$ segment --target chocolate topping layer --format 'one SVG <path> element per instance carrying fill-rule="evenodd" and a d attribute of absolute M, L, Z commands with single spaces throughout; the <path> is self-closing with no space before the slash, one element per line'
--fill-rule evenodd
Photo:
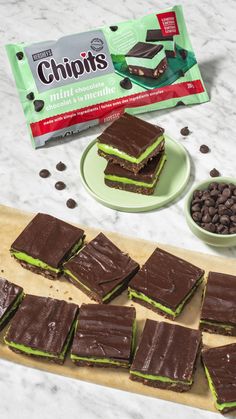
<path fill-rule="evenodd" d="M 105 129 L 103 133 L 98 137 L 98 142 L 109 145 L 122 151 L 133 157 L 137 158 L 164 133 L 164 129 L 158 126 L 153 125 L 145 121 L 128 114 L 124 113 L 119 119 L 114 121 L 109 127 Z"/>
<path fill-rule="evenodd" d="M 133 323 L 135 319 L 135 309 L 131 307 L 98 305 L 99 304 L 83 304 L 80 309 L 79 320 L 72 347 L 71 353 L 80 357 L 103 358 L 108 358 L 129 361 L 131 356 Z"/>
<path fill-rule="evenodd" d="M 104 172 L 105 175 L 110 175 L 127 178 L 147 183 L 151 183 L 155 180 L 155 176 L 158 170 L 159 166 L 159 164 L 162 158 L 164 153 L 160 153 L 149 161 L 144 168 L 141 169 L 138 173 L 134 173 L 117 164 L 111 163 L 113 162 L 108 162 Z M 163 141 L 163 145 L 164 147 L 164 143 Z"/>
<path fill-rule="evenodd" d="M 161 45 L 152 44 L 143 42 L 137 42 L 139 43 L 135 44 L 133 48 L 129 50 L 129 52 L 124 56 L 128 57 L 132 57 L 143 58 L 152 59 L 157 53 L 163 49 L 163 46 Z"/>
<path fill-rule="evenodd" d="M 203 304 L 202 308 L 201 317 L 202 320 L 208 320 L 221 323 L 228 324 L 236 325 L 236 276 L 221 273 L 213 272 L 209 272 L 205 295 Z"/>
<path fill-rule="evenodd" d="M 155 322 L 157 321 L 147 319 L 144 328 L 139 345 L 137 350 L 131 367 L 131 371 L 137 371 L 145 374 L 166 377 L 176 381 L 191 381 L 193 375 L 195 363 L 200 343 L 201 343 L 201 333 L 200 331 L 164 322 Z"/>
<path fill-rule="evenodd" d="M 23 292 L 23 288 L 15 284 L 10 282 L 4 278 L 0 278 L 0 321 L 3 316 L 4 316 L 8 309 L 10 309 L 14 302 L 17 297 Z"/>
<path fill-rule="evenodd" d="M 231 344 L 219 347 L 207 349 L 202 351 L 202 358 L 203 362 L 209 373 L 215 389 L 217 394 L 217 402 L 220 403 L 236 402 L 236 343 Z"/>
<path fill-rule="evenodd" d="M 9 330 L 6 337 L 7 341 L 27 346 L 44 352 L 48 352 L 57 356 L 61 353 L 73 322 L 77 316 L 78 310 L 78 306 L 77 305 L 60 300 L 32 295 L 26 295 L 11 323 Z"/>
<path fill-rule="evenodd" d="M 131 281 L 129 285 L 133 289 L 138 291 L 168 307 L 175 310 L 181 302 L 204 274 L 204 270 L 201 269 L 192 264 L 169 253 L 161 249 L 157 248 L 155 250 L 137 274 Z"/>
<path fill-rule="evenodd" d="M 84 231 L 50 215 L 39 213 L 32 220 L 18 237 L 10 248 L 18 251 L 23 252 L 34 258 L 38 259 L 53 267 L 58 268 L 75 244 L 84 237 Z"/>
<path fill-rule="evenodd" d="M 147 42 L 154 41 L 173 41 L 173 36 L 163 36 L 161 29 L 155 29 L 153 30 L 147 30 L 146 40 Z"/>
<path fill-rule="evenodd" d="M 103 297 L 111 291 L 118 285 L 124 282 L 127 278 L 131 278 L 137 271 L 140 266 L 126 254 L 119 249 L 102 233 L 101 233 L 91 241 L 76 255 L 67 262 L 64 266 L 65 270 L 69 270 L 81 283 L 86 285 L 89 289 L 93 291 L 101 298 Z"/>

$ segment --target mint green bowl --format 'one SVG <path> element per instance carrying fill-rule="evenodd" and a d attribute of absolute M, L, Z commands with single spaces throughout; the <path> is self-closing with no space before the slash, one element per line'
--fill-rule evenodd
<path fill-rule="evenodd" d="M 232 234 L 222 235 L 214 233 L 209 232 L 203 229 L 195 223 L 191 216 L 190 207 L 193 193 L 196 189 L 203 190 L 207 188 L 209 184 L 213 182 L 224 183 L 232 183 L 236 185 L 236 179 L 228 177 L 217 177 L 215 178 L 210 178 L 195 185 L 192 189 L 188 194 L 185 203 L 185 208 L 184 208 L 186 220 L 189 227 L 193 234 L 203 241 L 209 245 L 213 246 L 222 247 L 231 247 L 236 246 L 236 234 Z"/>

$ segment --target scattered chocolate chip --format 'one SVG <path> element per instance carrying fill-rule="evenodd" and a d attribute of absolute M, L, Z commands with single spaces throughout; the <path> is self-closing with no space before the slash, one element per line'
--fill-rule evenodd
<path fill-rule="evenodd" d="M 205 223 L 210 223 L 211 221 L 211 216 L 208 214 L 207 214 L 202 217 L 202 221 Z"/>
<path fill-rule="evenodd" d="M 30 92 L 30 93 L 26 95 L 26 97 L 27 99 L 32 101 L 32 99 L 33 101 L 35 97 L 33 92 Z"/>
<path fill-rule="evenodd" d="M 181 71 L 180 69 L 178 73 L 179 77 L 180 78 L 185 76 L 185 72 L 181 69 Z"/>
<path fill-rule="evenodd" d="M 229 229 L 230 233 L 231 234 L 236 234 L 236 226 L 230 227 L 230 231 Z"/>
<path fill-rule="evenodd" d="M 18 52 L 17 51 L 16 56 L 18 60 L 22 60 L 24 58 L 24 54 L 21 50 L 20 52 Z"/>
<path fill-rule="evenodd" d="M 125 89 L 128 90 L 132 88 L 132 84 L 131 80 L 127 77 L 126 77 L 120 81 L 120 86 Z"/>
<path fill-rule="evenodd" d="M 185 60 L 187 57 L 187 51 L 185 49 L 181 49 L 180 52 L 180 54 L 183 60 Z"/>
<path fill-rule="evenodd" d="M 207 145 L 203 144 L 204 145 L 201 145 L 199 150 L 200 150 L 201 153 L 206 154 L 210 151 L 209 147 Z"/>
<path fill-rule="evenodd" d="M 59 181 L 55 183 L 55 188 L 58 190 L 62 190 L 66 188 L 66 184 L 64 182 L 60 181 Z"/>
<path fill-rule="evenodd" d="M 210 172 L 210 176 L 212 177 L 216 177 L 220 176 L 220 174 L 218 170 L 214 168 L 214 170 L 213 168 Z"/>
<path fill-rule="evenodd" d="M 202 217 L 202 216 L 201 212 L 195 212 L 192 214 L 192 218 L 193 218 L 195 222 L 197 222 L 201 221 Z"/>
<path fill-rule="evenodd" d="M 39 112 L 43 109 L 44 105 L 44 101 L 42 100 L 34 100 L 33 104 L 34 104 L 35 111 L 38 112 Z"/>
<path fill-rule="evenodd" d="M 63 162 L 59 161 L 61 162 L 57 163 L 56 168 L 58 171 L 64 171 L 66 168 L 66 166 Z"/>
<path fill-rule="evenodd" d="M 185 103 L 182 101 L 178 101 L 175 106 L 177 107 L 178 106 L 185 106 Z"/>
<path fill-rule="evenodd" d="M 66 203 L 67 207 L 71 209 L 74 209 L 77 205 L 76 201 L 73 199 L 68 199 Z"/>
<path fill-rule="evenodd" d="M 188 136 L 190 133 L 189 129 L 186 125 L 186 127 L 183 127 L 180 131 L 181 135 L 186 136 Z"/>
<path fill-rule="evenodd" d="M 114 32 L 118 30 L 118 26 L 110 26 L 110 30 Z"/>
<path fill-rule="evenodd" d="M 51 175 L 50 174 L 49 170 L 45 169 L 42 169 L 41 171 L 40 169 L 39 176 L 43 178 L 47 178 Z"/>

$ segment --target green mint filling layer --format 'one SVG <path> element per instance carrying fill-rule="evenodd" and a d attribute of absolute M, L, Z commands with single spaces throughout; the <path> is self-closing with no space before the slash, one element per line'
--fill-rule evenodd
<path fill-rule="evenodd" d="M 204 324 L 212 326 L 219 327 L 227 331 L 231 331 L 235 326 L 227 324 L 220 323 L 209 321 L 204 320 L 200 320 L 200 324 L 201 324 L 205 325 Z"/>
<path fill-rule="evenodd" d="M 76 322 L 75 320 L 72 325 L 62 351 L 59 355 L 57 355 L 39 350 L 20 344 L 13 342 L 7 340 L 7 333 L 4 339 L 5 343 L 9 346 L 16 349 L 20 350 L 20 351 L 30 355 L 40 356 L 49 358 L 53 358 L 63 360 L 66 354 L 68 348 L 75 328 Z"/>
<path fill-rule="evenodd" d="M 216 390 L 214 387 L 214 385 L 209 373 L 208 369 L 205 367 L 204 367 L 209 386 L 210 389 L 212 394 L 215 401 L 216 408 L 221 411 L 226 408 L 236 407 L 236 401 L 234 402 L 218 403 L 217 401 L 218 397 L 216 391 Z"/>
<path fill-rule="evenodd" d="M 158 52 L 152 59 L 146 58 L 136 57 L 132 57 L 126 56 L 125 58 L 128 66 L 143 67 L 145 68 L 154 70 L 161 62 L 166 57 L 164 48 Z"/>
<path fill-rule="evenodd" d="M 18 259 L 24 261 L 29 264 L 34 266 L 39 267 L 46 270 L 50 270 L 57 273 L 61 271 L 60 270 L 59 268 L 55 268 L 47 264 L 39 259 L 35 258 L 34 258 L 23 252 L 20 252 L 13 249 L 10 250 L 10 251 L 13 256 Z M 74 246 L 70 253 L 70 257 L 77 252 L 83 243 L 83 239 L 80 239 L 78 243 Z"/>
<path fill-rule="evenodd" d="M 193 380 L 188 381 L 174 380 L 164 376 L 153 375 L 149 374 L 142 373 L 137 371 L 132 371 L 131 369 L 130 374 L 135 375 L 141 377 L 145 379 L 149 379 L 149 380 L 165 382 L 176 384 L 192 385 Z"/>
<path fill-rule="evenodd" d="M 185 303 L 191 296 L 194 292 L 198 285 L 202 282 L 203 278 L 202 276 L 197 282 L 195 287 L 191 289 L 184 299 L 179 305 L 175 311 L 155 301 L 149 297 L 144 294 L 133 289 L 129 287 L 128 290 L 128 294 L 130 299 L 132 299 L 132 297 L 142 300 L 152 305 L 158 309 L 174 317 L 175 317 L 180 314 Z"/>
<path fill-rule="evenodd" d="M 134 157 L 127 154 L 128 153 L 123 152 L 116 148 L 113 148 L 112 146 L 98 142 L 97 143 L 98 149 L 106 153 L 106 154 L 110 154 L 116 156 L 120 158 L 128 161 L 132 163 L 138 164 L 140 163 L 151 154 L 160 143 L 164 140 L 164 136 L 162 135 L 156 139 L 154 143 L 150 146 L 137 158 Z"/>
<path fill-rule="evenodd" d="M 107 358 L 102 358 L 86 357 L 78 356 L 74 354 L 71 354 L 71 359 L 77 361 L 75 360 L 81 361 L 99 363 L 110 364 L 119 366 L 123 366 L 127 367 L 128 363 L 125 363 L 121 361 L 118 361 Z M 131 351 L 133 355 L 135 347 L 136 331 L 136 322 L 134 319 L 132 330 L 132 336 Z"/>
<path fill-rule="evenodd" d="M 166 160 L 167 160 L 166 156 L 165 154 L 162 158 L 154 180 L 152 183 L 146 183 L 141 181 L 137 181 L 129 178 L 121 177 L 113 175 L 105 175 L 105 179 L 113 181 L 127 184 L 131 184 L 148 188 L 152 188 L 156 183 L 159 175 L 163 167 Z"/>
<path fill-rule="evenodd" d="M 92 290 L 83 283 L 74 275 L 73 274 L 70 270 L 66 269 L 64 269 L 64 273 L 65 273 L 74 279 L 79 285 L 80 283 L 81 288 L 85 288 L 87 291 L 92 292 Z M 104 302 L 110 298 L 117 290 L 123 286 L 123 283 L 119 284 L 111 291 L 102 298 L 103 303 Z"/>
<path fill-rule="evenodd" d="M 1 326 L 14 310 L 18 307 L 22 300 L 24 296 L 24 292 L 22 291 L 16 298 L 12 306 L 3 316 L 0 320 L 0 326 Z"/>

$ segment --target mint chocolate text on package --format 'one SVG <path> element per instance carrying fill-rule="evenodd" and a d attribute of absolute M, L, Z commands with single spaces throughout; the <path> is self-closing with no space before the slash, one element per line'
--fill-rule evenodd
<path fill-rule="evenodd" d="M 124 111 L 133 114 L 177 106 L 180 103 L 185 105 L 206 102 L 208 98 L 188 35 L 181 7 L 176 6 L 159 13 L 151 14 L 139 19 L 120 23 L 116 26 L 105 27 L 87 32 L 63 37 L 56 41 L 46 41 L 33 44 L 11 44 L 6 47 L 34 147 L 41 147 L 53 139 L 77 133 L 91 126 L 118 118 Z"/>

